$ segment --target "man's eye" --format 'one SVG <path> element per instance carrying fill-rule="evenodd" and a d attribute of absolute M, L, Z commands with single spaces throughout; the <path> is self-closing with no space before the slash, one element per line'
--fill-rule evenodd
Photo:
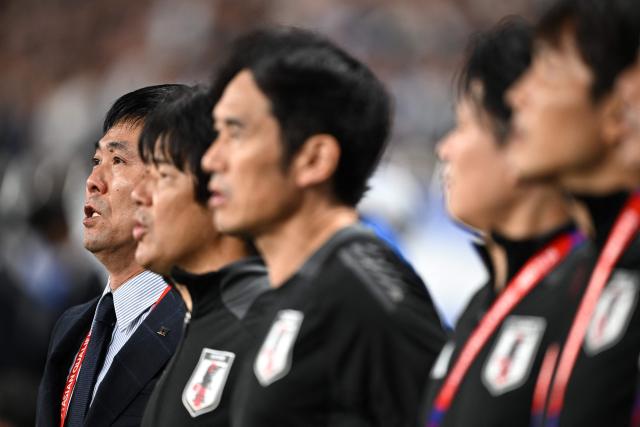
<path fill-rule="evenodd" d="M 94 156 L 91 160 L 91 164 L 92 166 L 96 166 L 100 164 L 100 159 L 99 159 L 95 157 Z"/>
<path fill-rule="evenodd" d="M 228 131 L 228 135 L 232 138 L 239 138 L 242 134 L 243 129 L 241 126 L 237 125 L 230 125 Z"/>
<path fill-rule="evenodd" d="M 113 164 L 122 164 L 126 162 L 121 158 L 116 156 L 116 157 L 113 158 Z"/>

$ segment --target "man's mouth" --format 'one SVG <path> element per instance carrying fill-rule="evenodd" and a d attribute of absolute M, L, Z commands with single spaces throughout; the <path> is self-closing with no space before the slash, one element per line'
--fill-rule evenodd
<path fill-rule="evenodd" d="M 93 206 L 89 205 L 85 205 L 84 210 L 85 218 L 92 218 L 96 217 L 101 216 L 100 212 L 97 211 Z"/>
<path fill-rule="evenodd" d="M 208 188 L 210 195 L 207 204 L 209 208 L 213 209 L 218 208 L 226 202 L 227 198 L 225 192 L 218 186 L 213 183 L 213 181 L 209 181 Z"/>
<path fill-rule="evenodd" d="M 139 241 L 137 242 L 141 241 L 146 234 L 147 232 L 147 228 L 144 224 L 137 220 L 136 220 L 133 228 L 132 233 L 134 240 Z"/>
<path fill-rule="evenodd" d="M 513 121 L 511 128 L 509 130 L 509 139 L 513 141 L 522 141 L 525 134 L 525 127 L 521 121 L 517 119 L 514 118 Z"/>
<path fill-rule="evenodd" d="M 442 184 L 443 188 L 445 188 L 445 189 L 449 187 L 451 183 L 451 176 L 450 165 L 446 163 L 445 164 L 441 164 L 438 168 L 437 173 Z"/>
<path fill-rule="evenodd" d="M 96 209 L 92 204 L 88 204 L 84 206 L 84 216 L 83 223 L 86 227 L 92 225 L 102 217 L 101 212 Z"/>

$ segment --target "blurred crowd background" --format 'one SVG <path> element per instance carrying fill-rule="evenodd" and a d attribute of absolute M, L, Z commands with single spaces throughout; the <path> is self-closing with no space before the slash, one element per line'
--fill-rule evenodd
<path fill-rule="evenodd" d="M 453 122 L 453 83 L 470 35 L 513 13 L 535 20 L 550 0 L 296 0 L 2 0 L 0 4 L 0 275 L 0 427 L 33 425 L 34 402 L 51 329 L 63 309 L 94 297 L 106 283 L 105 273 L 81 244 L 81 224 L 85 177 L 89 174 L 94 142 L 99 139 L 104 114 L 117 96 L 146 85 L 174 82 L 191 84 L 208 82 L 220 53 L 235 36 L 252 28 L 274 24 L 294 25 L 320 31 L 369 64 L 388 86 L 395 103 L 395 127 L 388 153 L 361 208 L 363 215 L 393 240 L 424 278 L 445 320 L 452 324 L 473 290 L 485 280 L 485 273 L 469 244 L 472 234 L 452 224 L 444 214 L 434 147 Z"/>

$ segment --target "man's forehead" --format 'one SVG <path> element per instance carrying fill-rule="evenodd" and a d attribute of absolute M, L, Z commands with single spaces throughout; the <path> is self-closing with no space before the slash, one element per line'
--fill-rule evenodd
<path fill-rule="evenodd" d="M 533 45 L 536 55 L 540 53 L 553 54 L 558 54 L 577 53 L 576 27 L 572 21 L 568 21 L 564 23 L 555 31 L 545 35 L 539 35 L 535 37 Z"/>
<path fill-rule="evenodd" d="M 255 81 L 252 73 L 248 70 L 243 70 L 234 77 L 227 85 L 220 99 L 214 107 L 212 111 L 212 116 L 214 120 L 224 120 L 230 117 L 237 117 L 243 115 L 249 116 L 254 113 L 261 112 L 265 112 L 270 113 L 270 103 L 267 97 L 260 89 Z"/>
<path fill-rule="evenodd" d="M 579 85 L 586 83 L 588 86 L 593 84 L 594 75 L 592 68 L 588 65 L 579 49 L 576 38 L 570 27 L 565 27 L 557 42 L 547 41 L 546 43 L 534 44 L 535 50 L 534 62 L 539 63 L 541 61 L 545 62 L 548 60 L 553 61 L 557 64 L 559 60 L 563 66 L 559 69 L 554 70 L 554 73 L 562 73 L 563 75 L 572 76 L 571 81 Z"/>
<path fill-rule="evenodd" d="M 156 139 L 153 151 L 153 157 L 154 163 L 160 164 L 165 163 L 169 163 L 170 157 L 168 152 L 169 148 L 169 142 L 163 139 L 163 136 Z"/>
<path fill-rule="evenodd" d="M 561 47 L 557 42 L 546 39 L 536 39 L 533 44 L 533 55 L 534 59 L 543 56 L 562 53 Z"/>
<path fill-rule="evenodd" d="M 137 146 L 142 127 L 139 125 L 135 126 L 124 124 L 120 125 L 117 125 L 108 130 L 105 134 L 96 144 L 96 150 L 107 150 L 129 152 L 137 153 Z"/>

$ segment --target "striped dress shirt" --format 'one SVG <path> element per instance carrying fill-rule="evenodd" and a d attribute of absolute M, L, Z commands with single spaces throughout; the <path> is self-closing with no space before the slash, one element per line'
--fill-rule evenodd
<path fill-rule="evenodd" d="M 110 344 L 102 367 L 95 384 L 92 399 L 109 369 L 115 356 L 149 314 L 153 306 L 163 293 L 168 285 L 162 277 L 146 270 L 125 282 L 113 292 L 113 299 L 116 316 L 116 322 Z M 111 291 L 109 282 L 104 290 L 103 296 Z"/>

